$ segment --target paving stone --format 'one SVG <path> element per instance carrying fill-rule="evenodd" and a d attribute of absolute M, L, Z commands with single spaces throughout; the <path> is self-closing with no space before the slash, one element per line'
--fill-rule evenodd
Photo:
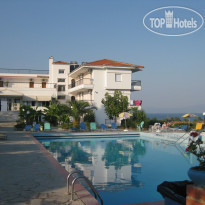
<path fill-rule="evenodd" d="M 30 136 L 25 132 L 17 132 L 10 129 L 6 132 L 6 129 L 3 129 L 8 137 L 8 141 L 0 141 L 0 166 L 0 176 L 1 176 L 0 183 L 0 205 L 58 205 L 56 204 L 71 205 L 79 205 L 84 204 L 79 200 L 70 202 L 70 196 L 67 195 L 66 181 L 43 154 Z M 2 126 L 6 126 L 6 124 L 2 125 L 0 122 L 0 131 L 2 128 Z"/>

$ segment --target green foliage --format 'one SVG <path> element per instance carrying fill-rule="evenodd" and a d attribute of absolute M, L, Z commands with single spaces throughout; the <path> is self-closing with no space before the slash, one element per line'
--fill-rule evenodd
<path fill-rule="evenodd" d="M 24 122 L 28 125 L 32 125 L 35 120 L 36 123 L 40 123 L 41 119 L 42 112 L 41 111 L 37 111 L 37 107 L 36 109 L 34 109 L 30 106 L 26 105 L 22 105 L 21 104 L 19 113 L 20 121 L 20 122 Z"/>
<path fill-rule="evenodd" d="M 84 122 L 90 122 L 88 123 L 92 122 L 95 122 L 95 116 L 92 110 L 91 112 L 87 113 L 84 117 Z"/>
<path fill-rule="evenodd" d="M 114 93 L 114 94 L 112 97 L 110 94 L 106 93 L 105 95 L 105 99 L 101 99 L 103 100 L 101 101 L 105 108 L 105 111 L 110 120 L 115 119 L 115 122 L 120 113 L 128 111 L 128 105 L 129 105 L 127 96 L 123 96 L 121 91 L 116 90 Z"/>
<path fill-rule="evenodd" d="M 144 110 L 137 110 L 137 108 L 132 108 L 131 111 L 133 115 L 133 120 L 135 120 L 136 124 L 140 124 L 142 121 L 146 121 L 147 119 L 147 118 L 146 114 Z"/>
<path fill-rule="evenodd" d="M 204 120 L 200 117 L 197 118 L 192 121 L 196 122 L 198 121 L 202 121 Z"/>
<path fill-rule="evenodd" d="M 91 108 L 88 107 L 90 106 L 88 102 L 82 101 L 68 101 L 68 103 L 71 109 L 71 112 L 70 113 L 73 118 L 73 127 L 75 128 L 79 128 L 80 120 L 80 118 L 87 114 L 89 114 L 93 112 Z"/>
<path fill-rule="evenodd" d="M 22 129 L 23 131 L 26 125 L 26 123 L 20 122 L 15 125 L 16 130 L 22 131 Z"/>
<path fill-rule="evenodd" d="M 69 123 L 69 118 L 71 111 L 70 107 L 64 104 L 60 104 L 59 102 L 55 102 L 53 103 L 52 103 L 44 110 L 45 120 L 49 122 L 53 125 L 61 124 L 65 123 Z"/>
<path fill-rule="evenodd" d="M 191 133 L 190 131 L 190 135 L 193 139 L 190 142 L 187 148 L 186 147 L 186 151 L 187 151 L 193 154 L 197 157 L 197 159 L 200 164 L 200 170 L 205 170 L 205 150 L 203 148 L 203 142 L 200 137 L 197 136 L 200 134 L 194 131 L 192 131 Z"/>

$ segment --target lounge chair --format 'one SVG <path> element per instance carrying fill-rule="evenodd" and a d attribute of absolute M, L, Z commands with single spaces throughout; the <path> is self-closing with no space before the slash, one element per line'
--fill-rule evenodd
<path fill-rule="evenodd" d="M 195 131 L 196 130 L 202 130 L 203 124 L 204 123 L 196 123 Z"/>
<path fill-rule="evenodd" d="M 111 123 L 111 128 L 114 129 L 118 129 L 117 125 L 115 124 L 117 123 Z"/>
<path fill-rule="evenodd" d="M 182 125 L 181 128 L 182 130 L 187 131 L 188 129 L 188 125 Z"/>
<path fill-rule="evenodd" d="M 90 124 L 90 128 L 91 132 L 92 130 L 96 130 L 96 123 L 95 122 L 91 122 Z"/>
<path fill-rule="evenodd" d="M 25 127 L 25 131 L 31 131 L 32 126 L 30 125 L 26 125 Z"/>
<path fill-rule="evenodd" d="M 44 122 L 44 130 L 49 130 L 50 131 L 51 130 L 50 123 L 46 122 L 45 124 Z"/>
<path fill-rule="evenodd" d="M 82 130 L 86 130 L 86 124 L 83 122 L 81 122 L 80 125 L 80 129 Z"/>
<path fill-rule="evenodd" d="M 142 130 L 144 123 L 144 121 L 143 121 L 139 124 L 137 124 L 137 129 L 138 127 L 139 131 L 143 131 Z"/>
<path fill-rule="evenodd" d="M 107 130 L 108 129 L 106 125 L 104 124 L 100 124 L 101 129 L 103 130 Z"/>
<path fill-rule="evenodd" d="M 34 131 L 40 131 L 40 124 L 35 124 L 34 127 Z"/>

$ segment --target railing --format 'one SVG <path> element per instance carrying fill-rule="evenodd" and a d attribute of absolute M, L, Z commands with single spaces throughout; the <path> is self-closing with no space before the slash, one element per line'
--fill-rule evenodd
<path fill-rule="evenodd" d="M 83 100 L 83 101 L 87 102 L 91 105 L 94 105 L 94 101 L 92 100 Z"/>
<path fill-rule="evenodd" d="M 132 80 L 131 82 L 131 86 L 141 86 L 141 81 L 139 80 Z"/>
<path fill-rule="evenodd" d="M 76 81 L 71 82 L 71 83 L 72 84 L 68 85 L 68 89 L 78 86 L 84 84 L 88 85 L 92 85 L 93 83 L 92 79 L 90 78 L 84 78 Z"/>
<path fill-rule="evenodd" d="M 103 201 L 97 190 L 96 190 L 92 184 L 88 179 L 89 178 L 87 178 L 79 172 L 78 171 L 74 171 L 70 173 L 67 178 L 67 191 L 69 195 L 69 183 L 70 185 L 69 181 L 72 175 L 76 174 L 80 176 L 75 177 L 72 182 L 71 187 L 71 201 L 74 200 L 74 188 L 75 182 L 79 179 L 84 179 L 84 180 L 90 188 L 94 194 L 94 195 L 97 200 L 97 196 L 99 198 L 101 205 L 103 205 Z"/>
<path fill-rule="evenodd" d="M 130 100 L 130 106 L 141 106 L 142 104 L 142 100 Z"/>
<path fill-rule="evenodd" d="M 49 70 L 41 70 L 25 69 L 14 69 L 0 68 L 0 73 L 8 73 L 23 74 L 49 74 Z"/>
<path fill-rule="evenodd" d="M 13 88 L 19 89 L 24 88 L 32 88 L 30 89 L 34 88 L 35 90 L 35 88 L 39 89 L 40 88 L 44 89 L 49 88 L 51 89 L 56 88 L 56 84 L 54 83 L 35 83 L 35 81 L 33 85 L 30 85 L 30 82 L 2 82 L 4 83 L 0 84 L 0 88 L 6 88 L 4 87 Z"/>

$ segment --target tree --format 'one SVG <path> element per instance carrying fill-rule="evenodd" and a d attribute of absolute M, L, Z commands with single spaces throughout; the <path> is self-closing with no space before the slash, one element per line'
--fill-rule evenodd
<path fill-rule="evenodd" d="M 138 109 L 137 107 L 133 107 L 131 110 L 132 116 L 133 114 L 132 121 L 136 122 L 135 123 L 135 127 L 138 123 L 139 124 L 143 121 L 144 121 L 147 127 L 148 119 L 144 110 L 138 110 Z"/>
<path fill-rule="evenodd" d="M 123 96 L 121 91 L 116 90 L 114 93 L 114 94 L 112 97 L 110 94 L 106 93 L 105 95 L 105 99 L 101 99 L 103 100 L 101 101 L 105 108 L 105 111 L 109 119 L 114 119 L 116 122 L 116 119 L 119 115 L 120 113 L 128 111 L 128 107 L 129 103 L 128 102 L 128 98 L 127 96 Z"/>
<path fill-rule="evenodd" d="M 41 116 L 42 114 L 40 110 L 38 112 L 37 108 L 35 109 L 34 110 L 31 106 L 27 105 L 22 105 L 21 104 L 19 113 L 20 121 L 22 122 L 26 121 L 24 122 L 28 125 L 32 125 L 34 121 L 37 123 L 39 123 L 41 120 Z"/>
<path fill-rule="evenodd" d="M 73 101 L 68 101 L 68 103 L 71 109 L 71 113 L 70 113 L 73 118 L 73 126 L 75 127 L 79 127 L 80 122 L 80 118 L 84 116 L 86 114 L 91 112 L 92 110 L 88 107 L 90 106 L 88 102 L 83 101 L 79 101 L 71 100 Z"/>
<path fill-rule="evenodd" d="M 69 122 L 69 118 L 71 111 L 71 110 L 68 106 L 64 104 L 60 104 L 59 102 L 53 102 L 55 103 L 51 103 L 47 108 L 47 109 L 44 110 L 45 120 L 49 122 L 54 125 L 57 125 L 59 122 L 60 124 Z"/>

